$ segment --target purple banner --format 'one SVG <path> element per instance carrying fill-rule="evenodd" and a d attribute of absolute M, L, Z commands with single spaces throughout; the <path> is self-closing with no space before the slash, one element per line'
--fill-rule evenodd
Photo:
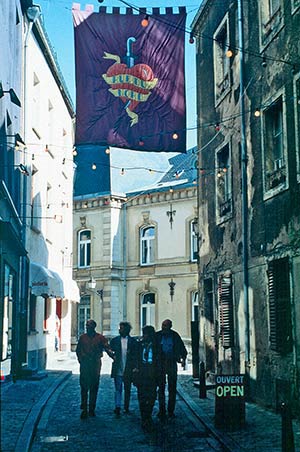
<path fill-rule="evenodd" d="M 184 58 L 185 26 L 186 14 L 185 8 L 179 8 L 179 13 L 173 13 L 172 9 L 167 8 L 165 14 L 160 14 L 159 9 L 153 9 L 149 17 L 147 26 L 142 26 L 141 21 L 145 17 L 145 13 L 135 14 L 129 7 L 123 15 L 118 8 L 113 8 L 112 13 L 106 12 L 106 7 L 101 7 L 99 13 L 94 13 L 91 7 L 81 12 L 79 4 L 74 4 L 72 9 L 75 31 L 76 78 L 76 144 L 90 144 L 107 145 L 144 151 L 186 152 L 186 117 L 185 94 Z"/>

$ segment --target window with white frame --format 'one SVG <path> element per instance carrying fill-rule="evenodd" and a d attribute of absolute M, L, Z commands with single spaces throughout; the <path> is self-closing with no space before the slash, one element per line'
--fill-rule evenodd
<path fill-rule="evenodd" d="M 91 305 L 90 295 L 85 295 L 80 298 L 80 302 L 78 306 L 78 336 L 86 332 L 86 322 L 91 318 L 91 314 L 90 303 Z"/>
<path fill-rule="evenodd" d="M 229 35 L 229 23 L 228 16 L 226 16 L 214 34 L 213 54 L 214 58 L 214 69 L 215 91 L 215 99 L 216 103 L 221 100 L 228 91 L 230 87 L 230 60 L 227 55 L 230 46 Z"/>
<path fill-rule="evenodd" d="M 260 20 L 261 24 L 260 28 L 261 36 L 261 44 L 264 46 L 268 44 L 273 38 L 283 24 L 282 4 L 282 0 L 260 0 Z"/>
<path fill-rule="evenodd" d="M 154 252 L 155 232 L 155 228 L 151 226 L 149 227 L 144 227 L 140 229 L 140 259 L 141 265 L 150 265 L 154 263 Z"/>
<path fill-rule="evenodd" d="M 198 321 L 199 319 L 199 300 L 198 291 L 195 291 L 191 293 L 191 320 L 194 321 Z"/>
<path fill-rule="evenodd" d="M 230 148 L 228 143 L 224 147 L 217 151 L 216 158 L 216 197 L 217 221 L 222 221 L 230 216 L 232 212 L 232 190 L 231 175 L 230 152 Z"/>
<path fill-rule="evenodd" d="M 296 12 L 297 8 L 299 8 L 300 6 L 300 0 L 292 0 L 292 13 Z"/>
<path fill-rule="evenodd" d="M 150 325 L 155 326 L 155 294 L 150 292 L 142 294 L 141 293 L 140 302 L 140 324 L 141 330 L 146 325 Z"/>
<path fill-rule="evenodd" d="M 41 139 L 41 116 L 42 118 L 41 111 L 41 86 L 40 81 L 38 76 L 35 72 L 33 75 L 33 86 L 32 107 L 32 118 L 31 116 L 32 129 L 38 139 Z"/>
<path fill-rule="evenodd" d="M 90 266 L 91 258 L 91 231 L 89 230 L 82 230 L 84 231 L 79 231 L 78 236 L 78 267 L 81 268 L 88 267 Z"/>
<path fill-rule="evenodd" d="M 195 219 L 190 222 L 190 257 L 192 262 L 196 262 L 198 257 L 198 221 Z"/>
<path fill-rule="evenodd" d="M 283 115 L 283 100 L 281 95 L 277 100 L 270 105 L 263 113 L 263 117 L 264 125 L 263 129 L 264 147 L 264 159 L 265 191 L 268 191 L 279 188 L 283 188 L 286 186 L 287 178 L 287 172 L 285 154 L 284 126 Z"/>

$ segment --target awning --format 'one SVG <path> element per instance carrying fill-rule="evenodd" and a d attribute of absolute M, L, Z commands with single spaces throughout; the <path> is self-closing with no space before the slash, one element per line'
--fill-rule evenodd
<path fill-rule="evenodd" d="M 32 262 L 30 264 L 30 285 L 32 294 L 39 296 L 43 296 L 47 295 L 49 297 L 64 298 L 64 289 L 63 282 L 59 275 L 55 272 L 50 270 L 42 265 Z"/>
<path fill-rule="evenodd" d="M 78 303 L 80 302 L 80 292 L 77 284 L 74 280 L 70 279 L 71 280 L 68 279 L 65 285 L 65 299 Z"/>

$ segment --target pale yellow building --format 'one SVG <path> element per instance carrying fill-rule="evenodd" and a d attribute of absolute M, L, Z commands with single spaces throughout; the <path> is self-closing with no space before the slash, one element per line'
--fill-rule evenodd
<path fill-rule="evenodd" d="M 196 157 L 193 151 L 170 158 L 168 167 L 155 183 L 150 186 L 123 194 L 114 195 L 105 191 L 92 194 L 79 194 L 75 184 L 74 215 L 74 251 L 74 278 L 81 289 L 81 300 L 78 306 L 78 317 L 73 319 L 73 344 L 76 343 L 78 335 L 83 331 L 85 322 L 88 317 L 94 318 L 98 325 L 98 330 L 109 336 L 117 334 L 119 321 L 126 319 L 132 323 L 132 335 L 140 335 L 142 326 L 149 323 L 159 330 L 162 321 L 166 318 L 172 319 L 174 329 L 180 333 L 183 338 L 189 341 L 191 334 L 190 322 L 198 317 L 197 275 L 197 236 L 196 232 L 197 190 L 194 164 Z M 104 157 L 111 162 L 111 156 Z M 146 180 L 141 178 L 140 186 Z M 89 176 L 85 174 L 85 183 Z M 102 168 L 106 165 L 102 162 Z"/>

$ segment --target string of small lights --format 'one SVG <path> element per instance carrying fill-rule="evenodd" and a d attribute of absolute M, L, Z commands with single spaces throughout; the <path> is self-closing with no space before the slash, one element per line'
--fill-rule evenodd
<path fill-rule="evenodd" d="M 238 46 L 234 45 L 227 45 L 226 57 L 230 58 L 234 57 L 237 53 L 241 51 L 245 54 L 256 57 L 262 60 L 262 65 L 265 66 L 267 61 L 274 62 L 280 62 L 291 66 L 292 70 L 296 71 L 296 69 L 300 64 L 295 62 L 273 57 L 264 53 L 263 55 L 259 52 L 249 49 L 242 49 Z M 181 28 L 171 23 L 165 19 L 160 16 L 155 16 L 155 20 L 159 21 L 168 25 L 171 27 L 175 27 L 185 31 L 184 32 L 190 35 L 189 41 L 192 45 L 194 42 L 194 38 L 198 38 L 207 39 L 217 43 L 219 43 L 218 39 L 214 37 L 201 33 L 195 32 L 191 29 L 186 27 Z M 119 2 L 136 11 L 142 14 L 143 12 L 143 8 L 139 8 L 124 0 L 118 0 Z M 151 14 L 147 11 L 144 17 L 141 22 L 142 27 L 147 27 L 151 18 Z M 103 0 L 99 2 L 99 3 L 103 3 Z"/>

